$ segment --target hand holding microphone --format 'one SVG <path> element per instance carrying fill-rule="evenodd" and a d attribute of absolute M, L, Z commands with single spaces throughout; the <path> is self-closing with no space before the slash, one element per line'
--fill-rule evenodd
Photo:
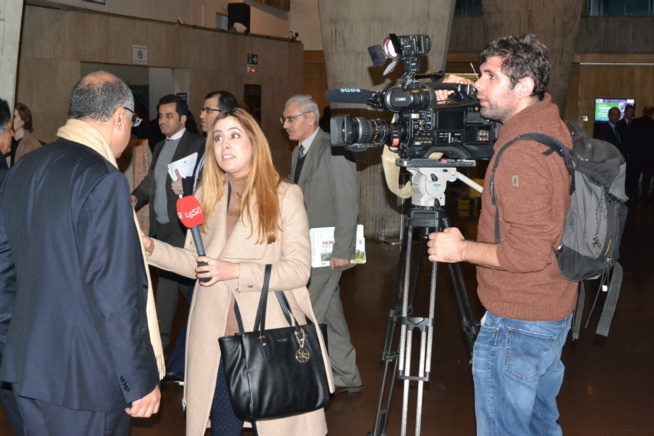
<path fill-rule="evenodd" d="M 206 259 L 197 262 L 198 267 L 207 266 L 206 270 L 201 272 L 204 276 L 198 276 L 198 280 L 205 286 L 209 286 L 219 281 L 234 279 L 239 277 L 240 273 L 240 264 L 212 259 L 206 256 L 199 228 L 205 218 L 199 201 L 194 196 L 186 196 L 177 200 L 177 209 L 178 217 L 185 226 L 190 229 L 197 249 L 198 257 Z"/>
<path fill-rule="evenodd" d="M 200 232 L 199 227 L 203 222 L 204 216 L 200 203 L 194 196 L 186 196 L 177 200 L 177 213 L 180 220 L 184 226 L 190 229 L 197 249 L 198 256 L 205 256 L 205 252 Z M 205 283 L 210 281 L 211 277 L 200 277 L 198 281 Z M 197 262 L 198 266 L 205 266 L 209 264 L 206 262 Z"/>

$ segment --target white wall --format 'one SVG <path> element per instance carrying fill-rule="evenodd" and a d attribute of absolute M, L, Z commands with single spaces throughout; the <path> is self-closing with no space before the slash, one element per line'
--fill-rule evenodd
<path fill-rule="evenodd" d="M 16 76 L 19 52 L 19 43 L 20 39 L 23 10 L 23 1 L 7 0 L 0 0 L 0 76 L 3 80 L 0 84 L 0 97 L 7 101 L 10 109 L 14 107 L 17 75 Z"/>

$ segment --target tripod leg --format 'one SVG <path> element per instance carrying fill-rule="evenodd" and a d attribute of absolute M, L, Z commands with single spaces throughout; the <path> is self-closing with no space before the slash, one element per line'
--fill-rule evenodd
<path fill-rule="evenodd" d="M 441 208 L 413 209 L 408 213 L 396 279 L 384 349 L 382 357 L 385 363 L 384 371 L 373 431 L 367 436 L 386 436 L 386 430 L 389 418 L 393 389 L 395 380 L 402 380 L 403 390 L 401 425 L 400 436 L 406 436 L 408 424 L 410 387 L 412 382 L 417 382 L 417 392 L 415 420 L 415 435 L 420 436 L 423 403 L 424 383 L 430 381 L 434 326 L 437 270 L 437 263 L 432 262 L 429 298 L 429 310 L 426 318 L 412 317 L 420 272 L 429 232 L 449 225 Z M 459 265 L 455 264 L 450 270 L 457 300 L 463 321 L 464 330 L 468 336 L 468 342 L 471 348 L 479 327 L 473 320 L 468 298 Z M 424 233 L 415 269 L 412 264 L 412 240 L 414 228 L 422 228 Z M 417 329 L 420 333 L 420 349 L 417 375 L 412 375 L 412 346 Z M 391 351 L 395 340 L 395 330 L 399 324 L 400 331 L 396 352 Z M 382 409 L 383 397 L 387 393 L 386 409 Z M 388 375 L 392 372 L 392 380 L 387 384 Z M 396 304 L 401 298 L 401 305 Z M 393 369 L 389 371 L 392 363 Z"/>
<path fill-rule="evenodd" d="M 402 310 L 400 328 L 399 350 L 398 361 L 399 378 L 404 380 L 403 387 L 403 397 L 401 427 L 401 436 L 406 436 L 408 414 L 409 384 L 410 380 L 403 375 L 410 373 L 411 361 L 411 350 L 413 330 L 408 328 L 408 314 L 409 290 L 411 271 L 411 250 L 410 250 L 413 234 L 413 228 L 409 225 L 406 239 L 408 246 L 404 267 L 403 293 L 402 298 Z"/>
<path fill-rule="evenodd" d="M 475 340 L 479 331 L 479 324 L 474 320 L 467 293 L 459 264 L 448 264 L 454 290 L 457 302 L 462 321 L 462 325 L 471 354 L 472 353 Z"/>
<path fill-rule="evenodd" d="M 460 265 L 461 264 L 448 264 L 452 283 L 462 321 L 462 325 L 471 354 L 473 350 L 474 344 L 479 331 L 479 323 L 475 321 L 472 312 Z M 445 217 L 442 219 L 443 228 L 450 227 L 450 223 L 449 218 Z"/>
<path fill-rule="evenodd" d="M 395 342 L 395 334 L 400 318 L 412 312 L 415 293 L 415 289 L 410 293 L 409 298 L 405 301 L 406 290 L 401 294 L 404 275 L 408 274 L 405 269 L 407 261 L 410 266 L 410 259 L 407 259 L 411 244 L 413 229 L 409 226 L 407 220 L 404 227 L 400 254 L 397 267 L 393 292 L 389 312 L 389 321 L 387 328 L 384 346 L 381 356 L 384 366 L 373 429 L 367 436 L 386 436 L 386 432 L 393 395 L 394 382 L 397 378 L 399 360 L 397 348 L 393 349 Z M 401 295 L 402 301 L 398 301 Z"/>

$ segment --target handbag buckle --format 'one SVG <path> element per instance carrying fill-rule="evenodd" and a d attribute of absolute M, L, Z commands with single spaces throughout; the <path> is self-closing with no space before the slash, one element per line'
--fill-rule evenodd
<path fill-rule="evenodd" d="M 304 346 L 306 339 L 306 334 L 303 329 L 296 330 L 294 333 L 299 346 L 299 348 L 296 352 L 295 359 L 300 363 L 306 363 L 311 359 L 310 352 Z"/>

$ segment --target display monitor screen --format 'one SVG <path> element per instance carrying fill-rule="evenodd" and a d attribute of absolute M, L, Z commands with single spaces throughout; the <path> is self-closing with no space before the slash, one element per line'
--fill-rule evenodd
<path fill-rule="evenodd" d="M 624 115 L 624 110 L 627 105 L 631 105 L 635 106 L 635 99 L 610 99 L 600 98 L 595 100 L 595 121 L 608 121 L 608 112 L 611 108 L 616 107 L 620 109 L 621 115 Z"/>

